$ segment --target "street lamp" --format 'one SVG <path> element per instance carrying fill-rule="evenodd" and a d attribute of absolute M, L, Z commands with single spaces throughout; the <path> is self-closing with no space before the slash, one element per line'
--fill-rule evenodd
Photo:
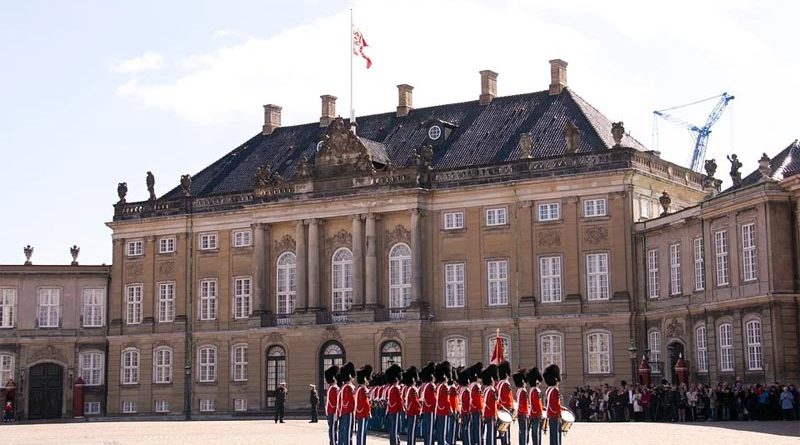
<path fill-rule="evenodd" d="M 631 338 L 630 343 L 628 350 L 630 356 L 631 364 L 631 382 L 637 382 L 636 374 L 637 368 L 636 364 L 637 358 L 637 352 L 638 350 L 636 346 L 633 338 Z"/>

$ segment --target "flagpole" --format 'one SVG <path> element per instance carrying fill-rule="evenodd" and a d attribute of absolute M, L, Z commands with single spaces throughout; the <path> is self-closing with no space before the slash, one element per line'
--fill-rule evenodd
<path fill-rule="evenodd" d="M 354 9 L 350 8 L 350 26 L 351 24 L 350 33 L 350 73 L 350 122 L 351 128 L 355 122 L 355 115 L 353 103 L 353 42 L 354 35 L 353 14 L 353 10 Z"/>

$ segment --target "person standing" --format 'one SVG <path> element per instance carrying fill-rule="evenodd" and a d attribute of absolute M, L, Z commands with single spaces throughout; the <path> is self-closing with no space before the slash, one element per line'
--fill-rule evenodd
<path fill-rule="evenodd" d="M 357 445 L 366 445 L 366 441 L 368 426 L 368 422 L 371 416 L 371 407 L 368 392 L 369 380 L 372 374 L 372 367 L 369 365 L 364 365 L 357 373 L 357 380 L 358 386 L 355 393 L 356 408 L 355 409 L 355 417 L 357 425 L 357 432 L 356 441 Z"/>
<path fill-rule="evenodd" d="M 329 445 L 337 445 L 338 441 L 338 429 L 336 413 L 337 413 L 338 391 L 339 389 L 336 383 L 336 380 L 339 373 L 339 368 L 337 365 L 333 365 L 324 371 L 325 380 L 328 386 L 326 394 L 326 407 L 325 411 L 328 425 L 328 431 Z"/>
<path fill-rule="evenodd" d="M 496 425 L 498 405 L 497 400 L 497 392 L 494 386 L 498 377 L 498 370 L 496 365 L 490 364 L 483 371 L 481 377 L 483 385 L 483 397 L 484 405 L 482 415 L 484 430 L 484 445 L 496 445 L 497 434 L 496 433 Z"/>
<path fill-rule="evenodd" d="M 560 373 L 560 369 L 557 365 L 553 364 L 546 368 L 543 374 L 544 380 L 548 387 L 545 393 L 546 409 L 546 416 L 549 423 L 549 429 L 550 445 L 561 445 L 561 436 L 560 421 L 562 408 L 560 398 L 559 384 L 561 380 Z"/>
<path fill-rule="evenodd" d="M 385 373 L 389 385 L 387 396 L 387 416 L 389 432 L 389 439 L 390 445 L 400 445 L 401 416 L 403 409 L 402 393 L 399 385 L 401 378 L 402 369 L 398 364 L 393 364 L 387 369 Z"/>
<path fill-rule="evenodd" d="M 352 362 L 347 362 L 340 370 L 338 379 L 341 383 L 337 406 L 338 430 L 338 445 L 351 445 L 354 427 L 355 395 L 355 388 L 353 384 L 353 380 L 356 376 L 356 371 Z"/>
<path fill-rule="evenodd" d="M 275 423 L 284 423 L 285 405 L 286 396 L 287 392 L 285 382 L 281 382 L 275 393 L 276 408 L 275 415 Z"/>
<path fill-rule="evenodd" d="M 483 430 L 482 421 L 482 417 L 484 406 L 484 401 L 480 384 L 478 380 L 483 368 L 482 362 L 477 362 L 469 368 L 470 390 L 470 433 L 471 445 L 483 445 L 482 434 Z"/>
<path fill-rule="evenodd" d="M 516 396 L 517 410 L 517 417 L 519 432 L 519 440 L 518 445 L 528 445 L 529 439 L 528 417 L 529 415 L 529 401 L 528 392 L 525 387 L 525 376 L 528 370 L 524 369 L 520 369 L 511 376 L 517 388 Z"/>
<path fill-rule="evenodd" d="M 446 433 L 448 429 L 448 422 L 451 413 L 451 409 L 448 397 L 448 390 L 447 381 L 451 373 L 451 366 L 448 361 L 444 361 L 435 366 L 436 399 L 435 418 L 434 428 L 436 442 L 440 445 L 447 445 L 446 438 Z"/>
<path fill-rule="evenodd" d="M 514 408 L 513 406 L 514 400 L 509 379 L 511 372 L 510 364 L 507 360 L 503 360 L 497 366 L 499 377 L 499 379 L 496 385 L 497 393 L 498 409 L 505 410 L 508 414 L 512 414 Z M 502 445 L 510 445 L 511 425 L 502 433 L 500 437 Z"/>
<path fill-rule="evenodd" d="M 309 402 L 311 407 L 311 419 L 309 423 L 318 423 L 318 410 L 319 396 L 315 384 L 310 384 Z"/>
<path fill-rule="evenodd" d="M 403 373 L 403 383 L 405 386 L 403 398 L 407 424 L 407 445 L 416 445 L 417 421 L 421 412 L 421 407 L 418 389 L 416 386 L 418 379 L 417 367 L 411 366 Z"/>
<path fill-rule="evenodd" d="M 436 403 L 436 393 L 433 381 L 433 376 L 436 366 L 434 362 L 429 362 L 420 370 L 420 378 L 423 383 L 421 390 L 422 406 L 422 421 L 421 425 L 424 445 L 433 445 L 434 439 L 434 426 Z"/>
<path fill-rule="evenodd" d="M 457 382 L 459 386 L 459 400 L 460 410 L 459 414 L 460 418 L 460 427 L 459 434 L 462 441 L 462 445 L 472 445 L 472 441 L 470 435 L 471 405 L 469 374 L 470 372 L 469 368 L 463 368 L 457 375 Z"/>
<path fill-rule="evenodd" d="M 542 445 L 541 438 L 541 423 L 543 419 L 544 410 L 543 409 L 541 392 L 539 386 L 543 378 L 538 368 L 536 367 L 526 373 L 526 379 L 529 386 L 529 404 L 530 434 L 532 445 Z"/>
<path fill-rule="evenodd" d="M 780 404 L 783 415 L 783 420 L 787 421 L 789 420 L 793 420 L 794 399 L 794 395 L 790 392 L 788 386 L 783 388 L 783 390 L 780 396 Z"/>

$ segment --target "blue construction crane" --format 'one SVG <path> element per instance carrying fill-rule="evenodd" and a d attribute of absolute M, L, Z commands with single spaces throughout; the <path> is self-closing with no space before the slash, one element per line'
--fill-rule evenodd
<path fill-rule="evenodd" d="M 656 121 L 656 115 L 668 121 L 687 129 L 695 142 L 694 149 L 691 156 L 690 167 L 693 171 L 700 172 L 703 166 L 705 158 L 707 144 L 713 125 L 718 121 L 729 102 L 735 98 L 727 93 L 722 93 L 721 95 L 712 97 L 691 103 L 661 110 L 654 111 L 654 136 L 657 136 Z M 680 119 L 666 112 L 709 101 L 714 99 L 719 99 L 716 105 L 708 117 L 704 125 L 700 127 Z"/>

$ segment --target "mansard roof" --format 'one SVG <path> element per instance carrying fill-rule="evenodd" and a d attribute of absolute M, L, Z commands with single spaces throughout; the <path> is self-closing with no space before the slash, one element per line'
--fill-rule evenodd
<path fill-rule="evenodd" d="M 783 179 L 800 173 L 800 143 L 796 140 L 776 155 L 770 159 L 770 174 L 768 178 L 779 181 Z M 759 169 L 755 169 L 743 179 L 740 187 L 745 187 L 760 182 L 762 178 L 762 174 L 760 173 Z"/>

